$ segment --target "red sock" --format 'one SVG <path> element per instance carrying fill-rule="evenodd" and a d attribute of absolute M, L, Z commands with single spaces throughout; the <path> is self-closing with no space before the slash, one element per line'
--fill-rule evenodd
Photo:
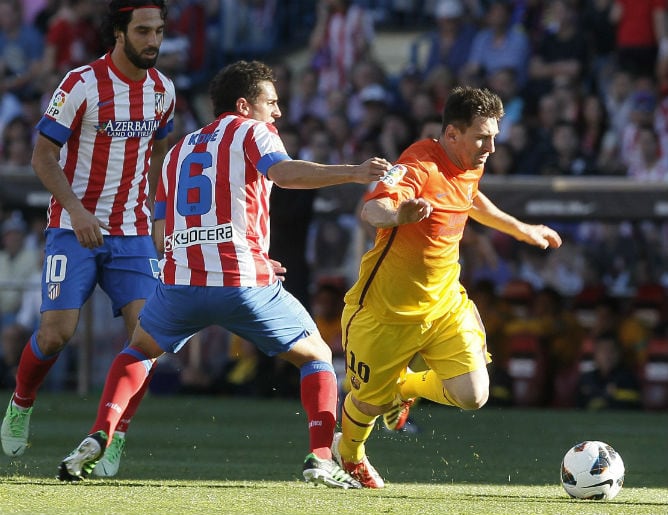
<path fill-rule="evenodd" d="M 148 388 L 155 371 L 157 365 L 157 361 L 155 361 L 147 377 L 139 391 L 131 398 L 126 409 L 118 423 L 115 430 L 117 432 L 127 432 L 129 425 L 141 402 Z"/>
<path fill-rule="evenodd" d="M 102 430 L 110 437 L 116 429 L 118 423 L 133 397 L 140 391 L 147 378 L 152 362 L 134 349 L 126 349 L 116 356 L 109 370 L 98 408 L 97 418 L 91 429 L 90 434 Z"/>
<path fill-rule="evenodd" d="M 59 354 L 48 356 L 44 356 L 39 349 L 36 339 L 36 333 L 34 333 L 23 349 L 16 375 L 16 386 L 13 399 L 18 406 L 28 408 L 32 406 L 35 400 L 38 391 L 49 371 L 58 358 Z"/>
<path fill-rule="evenodd" d="M 307 415 L 308 422 L 310 451 L 322 459 L 331 459 L 331 445 L 336 423 L 337 395 L 337 380 L 332 366 L 324 362 L 315 361 L 305 364 L 301 369 L 301 401 Z"/>

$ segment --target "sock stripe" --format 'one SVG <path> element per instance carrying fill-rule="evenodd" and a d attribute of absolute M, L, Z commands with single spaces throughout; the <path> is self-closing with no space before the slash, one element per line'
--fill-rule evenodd
<path fill-rule="evenodd" d="M 334 367 L 329 363 L 322 361 L 315 360 L 310 362 L 305 363 L 300 369 L 300 379 L 302 380 L 306 377 L 312 374 L 320 372 L 330 372 L 335 375 Z"/>
<path fill-rule="evenodd" d="M 132 356 L 142 363 L 146 369 L 147 373 L 149 373 L 152 367 L 155 360 L 149 358 L 141 352 L 135 348 L 131 347 L 127 347 L 118 354 L 126 354 Z"/>
<path fill-rule="evenodd" d="M 374 425 L 375 423 L 375 418 L 369 423 L 365 423 L 355 420 L 350 414 L 346 408 L 344 403 L 342 407 L 342 412 L 347 418 L 351 422 L 359 427 L 370 427 Z"/>

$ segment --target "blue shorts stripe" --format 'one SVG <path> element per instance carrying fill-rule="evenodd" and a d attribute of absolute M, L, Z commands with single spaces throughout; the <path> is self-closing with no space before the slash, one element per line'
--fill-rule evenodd
<path fill-rule="evenodd" d="M 134 357 L 143 364 L 148 374 L 153 366 L 153 360 L 147 358 L 144 354 L 137 350 L 131 347 L 127 347 L 118 354 L 127 354 Z"/>
<path fill-rule="evenodd" d="M 312 374 L 320 372 L 330 372 L 334 375 L 336 374 L 332 365 L 326 362 L 314 360 L 316 361 L 306 362 L 300 369 L 300 379 L 302 380 L 306 377 Z"/>

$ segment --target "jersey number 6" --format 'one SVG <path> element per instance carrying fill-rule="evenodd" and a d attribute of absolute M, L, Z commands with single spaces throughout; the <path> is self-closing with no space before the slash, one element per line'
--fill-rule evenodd
<path fill-rule="evenodd" d="M 208 152 L 199 152 L 197 153 L 192 153 L 185 157 L 180 167 L 177 194 L 177 201 L 176 205 L 178 213 L 183 216 L 196 215 L 203 215 L 211 210 L 213 198 L 213 191 L 211 179 L 207 176 L 203 174 L 204 169 L 212 167 L 212 155 Z"/>

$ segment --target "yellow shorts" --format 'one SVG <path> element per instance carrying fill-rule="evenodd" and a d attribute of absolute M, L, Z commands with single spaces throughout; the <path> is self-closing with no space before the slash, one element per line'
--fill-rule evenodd
<path fill-rule="evenodd" d="M 487 351 L 485 332 L 476 307 L 464 292 L 459 306 L 441 318 L 427 324 L 380 324 L 368 308 L 350 305 L 345 306 L 342 317 L 343 340 L 346 362 L 346 389 L 351 389 L 359 400 L 374 405 L 380 405 L 393 401 L 396 391 L 396 383 L 401 374 L 416 355 L 421 356 L 429 369 L 434 370 L 440 379 L 449 379 L 485 367 L 492 359 Z"/>

